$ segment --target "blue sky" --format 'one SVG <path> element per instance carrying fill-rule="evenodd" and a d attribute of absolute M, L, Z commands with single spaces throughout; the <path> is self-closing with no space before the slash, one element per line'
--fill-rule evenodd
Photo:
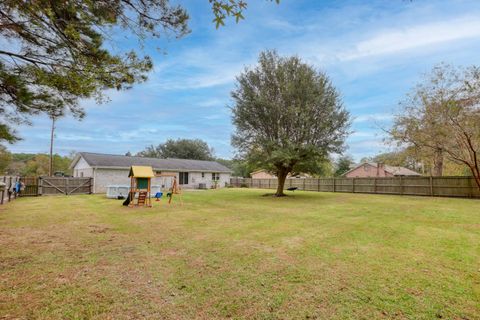
<path fill-rule="evenodd" d="M 148 145 L 161 143 L 170 138 L 199 138 L 209 142 L 219 157 L 231 158 L 236 151 L 230 146 L 230 137 L 233 130 L 228 106 L 231 102 L 229 95 L 235 83 L 235 77 L 247 66 L 254 65 L 259 53 L 265 49 L 276 49 L 281 55 L 297 55 L 329 75 L 342 96 L 344 104 L 353 117 L 352 133 L 347 141 L 348 153 L 358 159 L 392 149 L 383 143 L 382 127 L 387 127 L 397 110 L 398 103 L 432 66 L 441 62 L 463 65 L 480 64 L 480 1 L 428 1 L 420 0 L 344 1 L 282 0 L 279 6 L 268 1 L 250 0 L 245 20 L 237 24 L 229 20 L 226 27 L 216 30 L 207 0 L 181 1 L 189 12 L 191 33 L 182 39 L 164 39 L 148 42 L 144 51 L 152 56 L 155 66 L 147 82 L 125 92 L 109 92 L 111 102 L 98 106 L 92 101 L 82 101 L 88 115 L 81 123 L 70 117 L 58 121 L 55 145 L 55 153 L 66 154 L 73 150 L 122 154 L 128 151 L 138 152 Z M 7 147 L 14 152 L 47 152 L 49 148 L 49 121 L 43 117 L 33 120 L 33 126 L 22 126 L 17 129 L 25 140 Z M 115 35 L 117 49 L 122 50 L 138 44 L 120 33 Z"/>

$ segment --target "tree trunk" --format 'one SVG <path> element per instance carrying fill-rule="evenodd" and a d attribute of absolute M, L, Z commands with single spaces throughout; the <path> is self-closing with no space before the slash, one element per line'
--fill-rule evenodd
<path fill-rule="evenodd" d="M 277 174 L 278 180 L 278 185 L 277 190 L 275 196 L 278 197 L 286 196 L 283 191 L 286 178 L 288 174 L 288 170 L 284 169 L 280 169 Z"/>
<path fill-rule="evenodd" d="M 433 172 L 433 176 L 442 176 L 443 174 L 443 158 L 444 160 L 443 150 L 440 148 L 439 148 L 434 151 L 434 160 L 433 158 L 434 165 Z"/>
<path fill-rule="evenodd" d="M 474 165 L 469 167 L 471 171 L 478 188 L 480 191 L 480 169 L 477 163 Z"/>

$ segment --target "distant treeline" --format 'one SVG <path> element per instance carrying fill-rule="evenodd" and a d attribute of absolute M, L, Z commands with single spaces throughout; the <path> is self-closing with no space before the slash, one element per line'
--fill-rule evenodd
<path fill-rule="evenodd" d="M 0 174 L 27 176 L 39 176 L 48 175 L 49 169 L 49 155 L 41 153 L 34 154 L 28 153 L 11 153 L 2 148 L 0 151 Z M 69 167 L 73 156 L 62 156 L 55 154 L 53 158 L 54 172 L 62 172 L 66 175 L 71 175 L 71 171 Z"/>

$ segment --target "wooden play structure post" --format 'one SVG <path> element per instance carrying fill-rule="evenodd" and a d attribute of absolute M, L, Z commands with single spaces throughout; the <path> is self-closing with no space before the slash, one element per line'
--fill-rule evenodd
<path fill-rule="evenodd" d="M 160 173 L 162 174 L 158 174 L 157 177 L 168 177 L 173 178 L 173 180 L 170 192 L 167 193 L 168 200 L 168 204 L 171 204 L 173 199 L 173 195 L 179 195 L 180 204 L 182 205 L 183 204 L 183 200 L 181 196 L 181 191 L 178 185 L 177 180 L 177 175 L 174 173 Z"/>
<path fill-rule="evenodd" d="M 130 203 L 127 205 L 130 207 L 137 207 L 142 206 L 151 207 L 151 178 L 155 176 L 153 172 L 152 167 L 148 166 L 131 166 L 129 176 L 131 179 L 130 191 L 129 195 Z M 135 204 L 135 196 L 138 191 L 138 198 Z"/>

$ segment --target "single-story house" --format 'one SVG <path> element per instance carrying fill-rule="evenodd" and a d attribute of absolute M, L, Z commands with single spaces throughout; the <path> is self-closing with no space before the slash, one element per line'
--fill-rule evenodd
<path fill-rule="evenodd" d="M 275 179 L 278 177 L 264 169 L 260 169 L 250 173 L 251 178 L 254 179 Z M 293 176 L 292 177 L 290 173 L 287 177 L 288 178 L 310 178 L 311 176 L 307 174 L 301 173 L 300 173 Z"/>
<path fill-rule="evenodd" d="M 370 162 L 366 162 L 355 166 L 355 167 L 343 174 L 344 177 L 352 178 L 359 177 L 383 177 L 406 176 L 420 176 L 420 174 L 407 168 L 403 167 L 386 165 L 386 164 Z"/>
<path fill-rule="evenodd" d="M 183 159 L 164 159 L 130 156 L 80 152 L 74 158 L 70 166 L 73 172 L 74 177 L 93 177 L 93 193 L 105 193 L 108 185 L 130 185 L 129 170 L 132 165 L 147 166 L 151 166 L 157 176 L 163 173 L 175 174 L 180 187 L 188 189 L 201 188 L 224 187 L 229 184 L 232 171 L 220 163 L 213 161 L 207 161 Z M 152 185 L 165 185 L 165 177 L 159 176 L 152 178 Z"/>

